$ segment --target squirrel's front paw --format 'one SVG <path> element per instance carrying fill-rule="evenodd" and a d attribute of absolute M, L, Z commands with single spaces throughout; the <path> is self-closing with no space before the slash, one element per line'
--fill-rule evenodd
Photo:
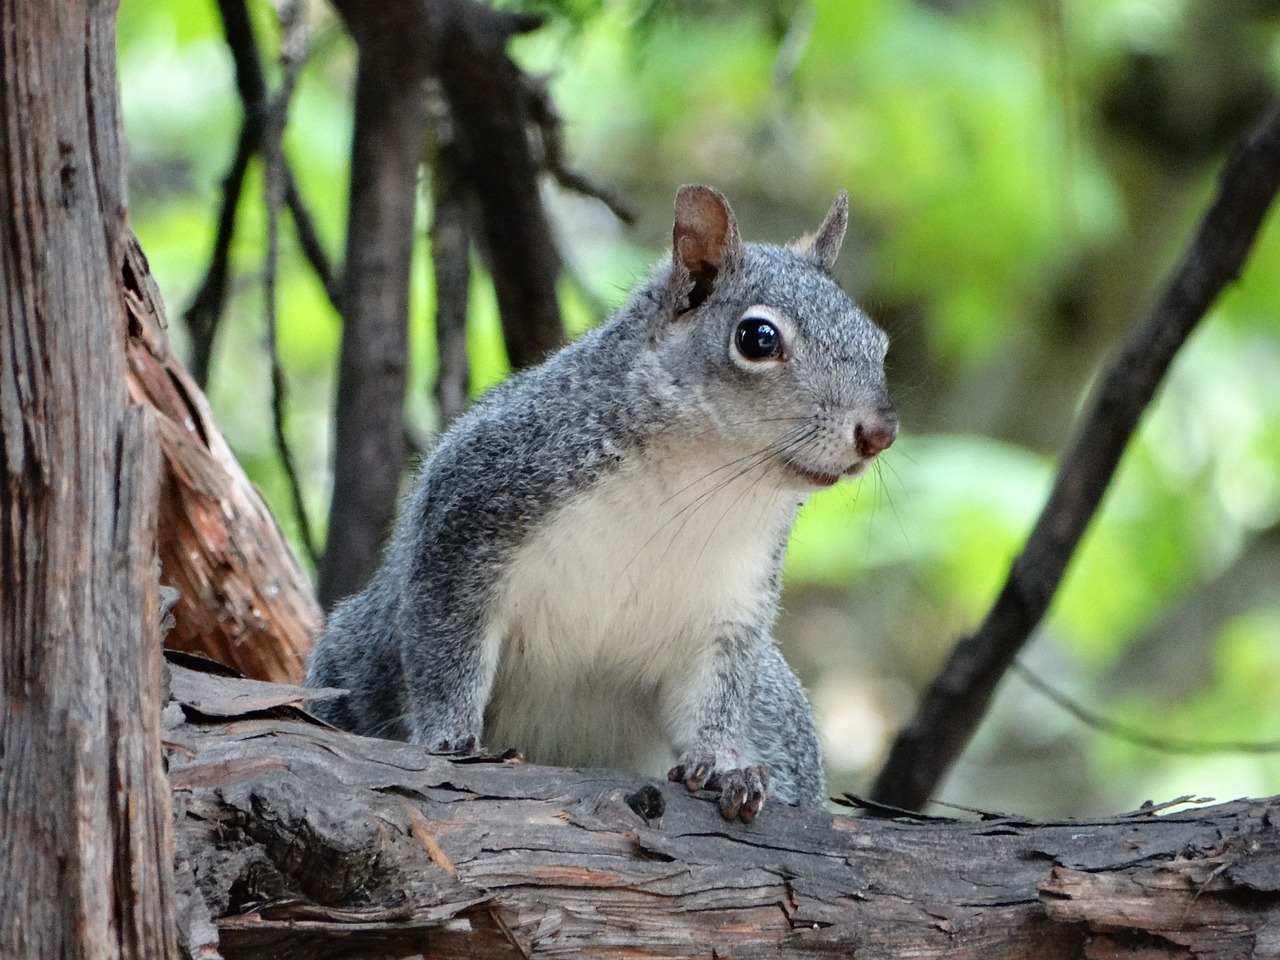
<path fill-rule="evenodd" d="M 430 748 L 430 752 L 437 754 L 445 754 L 459 756 L 473 756 L 481 750 L 478 738 L 474 735 L 465 735 L 454 740 L 446 739 L 440 740 Z"/>
<path fill-rule="evenodd" d="M 705 788 L 719 793 L 719 810 L 726 819 L 751 823 L 759 813 L 766 799 L 769 770 L 765 764 L 721 771 L 716 768 L 715 757 L 707 752 L 684 755 L 668 775 L 669 780 L 683 783 L 691 793 Z"/>

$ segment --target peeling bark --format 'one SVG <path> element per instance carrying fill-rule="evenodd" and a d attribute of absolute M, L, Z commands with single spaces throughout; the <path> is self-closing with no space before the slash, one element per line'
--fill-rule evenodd
<path fill-rule="evenodd" d="M 164 466 L 159 498 L 161 580 L 181 593 L 174 609 L 176 625 L 164 642 L 171 648 L 202 654 L 258 679 L 300 683 L 307 654 L 321 623 L 321 614 L 306 576 L 261 496 L 242 470 L 217 427 L 206 398 L 170 348 L 162 303 L 139 247 L 130 242 L 123 290 L 128 310 L 128 389 L 134 402 L 150 406 L 158 414 Z"/>

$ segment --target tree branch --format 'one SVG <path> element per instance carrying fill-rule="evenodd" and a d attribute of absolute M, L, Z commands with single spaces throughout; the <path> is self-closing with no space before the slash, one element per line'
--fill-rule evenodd
<path fill-rule="evenodd" d="M 286 478 L 303 546 L 313 564 L 319 564 L 320 556 L 308 517 L 296 466 L 285 428 L 287 389 L 278 349 L 277 277 L 279 257 L 279 227 L 280 211 L 285 199 L 285 161 L 283 143 L 289 108 L 299 73 L 306 59 L 307 43 L 305 10 L 297 0 L 289 0 L 278 8 L 283 37 L 280 57 L 283 75 L 280 88 L 270 102 L 263 122 L 260 149 L 264 159 L 265 173 L 264 201 L 266 210 L 267 240 L 264 268 L 264 298 L 268 349 L 271 369 L 271 400 L 273 429 L 277 450 Z"/>
<path fill-rule="evenodd" d="M 1280 923 L 1280 842 L 1271 823 L 1280 813 L 1280 799 L 1248 801 L 1176 813 L 1039 824 L 1011 818 L 981 821 L 860 819 L 773 804 L 752 826 L 725 822 L 710 799 L 690 795 L 678 785 L 605 771 L 558 770 L 520 763 L 433 756 L 412 745 L 344 734 L 310 722 L 296 707 L 319 692 L 208 677 L 174 666 L 172 688 L 183 709 L 165 712 L 181 852 L 188 858 L 229 960 L 418 953 L 438 957 L 770 956 L 1016 958 L 1098 956 L 1094 942 L 1143 943 L 1147 958 L 1245 956 Z"/>
<path fill-rule="evenodd" d="M 968 741 L 986 711 L 996 685 L 1047 610 L 1068 563 L 1097 508 L 1129 440 L 1179 348 L 1222 291 L 1237 278 L 1280 184 L 1280 107 L 1275 107 L 1238 148 L 1221 173 L 1218 193 L 1154 308 L 1134 331 L 1098 383 L 1045 506 L 992 609 L 977 632 L 959 642 L 944 669 L 927 692 L 911 724 L 900 733 L 871 793 L 875 800 L 909 808 L 920 808 Z"/>
<path fill-rule="evenodd" d="M 521 75 L 531 119 L 538 133 L 543 153 L 541 165 L 566 189 L 599 200 L 623 223 L 634 226 L 638 214 L 630 203 L 615 190 L 569 168 L 564 149 L 563 123 L 544 78 Z"/>
<path fill-rule="evenodd" d="M 335 418 L 335 458 L 328 541 L 319 574 L 319 596 L 325 608 L 362 588 L 376 568 L 394 514 L 404 456 L 404 414 L 408 360 L 408 306 L 418 171 L 425 138 L 423 83 L 428 68 L 426 6 L 409 0 L 379 4 L 342 0 L 337 5 L 357 43 L 358 53 L 343 309 L 343 326 Z"/>
<path fill-rule="evenodd" d="M 432 270 L 436 305 L 435 331 L 438 361 L 434 393 L 442 431 L 466 409 L 469 397 L 470 377 L 466 332 L 470 282 L 470 230 L 468 224 L 471 201 L 466 184 L 459 171 L 446 110 L 433 124 L 436 142 L 428 160 L 433 209 L 430 233 Z"/>
<path fill-rule="evenodd" d="M 436 42 L 436 71 L 453 120 L 458 166 L 478 204 L 478 243 L 492 274 L 501 317 L 507 354 L 512 366 L 517 369 L 537 363 L 564 343 L 565 334 L 555 288 L 562 266 L 542 205 L 538 184 L 540 165 L 532 153 L 529 134 L 532 120 L 522 74 L 506 53 L 506 44 L 512 35 L 538 28 L 541 18 L 493 10 L 471 0 L 435 0 L 433 7 L 439 14 Z"/>
<path fill-rule="evenodd" d="M 184 315 L 192 340 L 191 373 L 200 389 L 206 388 L 217 328 L 224 312 L 230 252 L 238 207 L 250 158 L 261 149 L 270 106 L 266 80 L 245 0 L 219 0 L 218 6 L 235 69 L 236 83 L 244 111 L 235 155 L 223 181 L 223 190 L 213 248 L 205 276 Z M 304 202 L 286 158 L 281 157 L 284 200 L 289 209 L 302 250 L 334 306 L 338 309 L 339 293 L 331 262 L 320 241 L 314 220 Z"/>
<path fill-rule="evenodd" d="M 1210 740 L 1159 736 L 1104 716 L 1088 708 L 1056 688 L 1016 659 L 1009 669 L 1025 683 L 1084 725 L 1104 735 L 1156 752 L 1184 755 L 1216 755 L 1230 753 L 1262 755 L 1280 752 L 1280 739 L 1268 741 L 1244 740 Z"/>

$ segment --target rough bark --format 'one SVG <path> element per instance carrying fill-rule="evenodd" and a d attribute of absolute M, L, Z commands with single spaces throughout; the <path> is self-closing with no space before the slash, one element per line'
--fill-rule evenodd
<path fill-rule="evenodd" d="M 158 415 L 164 464 L 159 495 L 161 581 L 179 590 L 174 627 L 165 639 L 166 647 L 205 655 L 257 679 L 290 682 L 301 681 L 306 657 L 322 617 L 307 578 L 261 496 L 244 473 L 218 429 L 203 393 L 172 351 L 167 336 L 163 304 L 138 246 L 129 244 L 124 280 L 128 315 L 128 386 L 134 402 L 150 406 Z"/>
<path fill-rule="evenodd" d="M 721 820 L 714 803 L 671 784 L 602 771 L 558 770 L 509 761 L 475 761 L 433 756 L 414 746 L 342 734 L 310 721 L 295 708 L 315 692 L 209 677 L 176 666 L 166 734 L 179 821 L 178 836 L 221 937 L 221 950 L 232 959 L 423 954 L 434 957 L 752 957 L 781 955 L 980 958 L 1113 956 L 1174 957 L 1275 956 L 1280 942 L 1280 797 L 1154 816 L 1149 810 L 1103 820 L 1035 824 L 1008 818 L 975 821 L 869 819 L 770 805 L 750 827 Z"/>
<path fill-rule="evenodd" d="M 154 416 L 129 404 L 125 383 L 126 217 L 115 69 L 114 6 L 89 0 L 10 0 L 0 5 L 0 261 L 0 576 L 0 828 L 6 865 L 0 872 L 0 957 L 175 957 L 172 818 L 159 743 L 161 688 L 155 505 L 159 458 Z"/>
<path fill-rule="evenodd" d="M 1225 288 L 1238 277 L 1280 186 L 1280 105 L 1275 105 L 1231 156 L 1221 172 L 1218 193 L 1155 304 L 1103 372 L 1063 461 L 1048 499 L 993 606 L 976 632 L 959 642 L 939 676 L 928 689 L 912 722 L 900 733 L 872 790 L 876 800 L 902 807 L 920 809 L 967 743 L 985 714 L 998 683 L 1048 609 L 1076 548 L 1099 506 L 1131 438 L 1179 349 Z"/>

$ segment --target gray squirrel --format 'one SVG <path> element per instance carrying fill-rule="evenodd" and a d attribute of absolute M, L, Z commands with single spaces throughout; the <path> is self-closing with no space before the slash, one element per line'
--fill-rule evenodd
<path fill-rule="evenodd" d="M 848 199 L 841 190 L 817 233 L 789 248 L 742 242 L 728 201 L 709 187 L 685 186 L 676 197 L 672 252 L 605 325 L 486 394 L 447 432 L 417 478 L 379 570 L 366 588 L 336 607 L 309 663 L 308 684 L 349 688 L 349 696 L 312 706 L 321 718 L 350 731 L 414 742 L 435 750 L 515 747 L 533 762 L 624 769 L 717 791 L 722 815 L 750 823 L 768 796 L 805 806 L 825 797 L 821 756 L 810 703 L 771 635 L 787 538 L 798 508 L 809 493 L 861 473 L 898 433 L 882 367 L 889 341 L 829 276 L 846 231 Z"/>

